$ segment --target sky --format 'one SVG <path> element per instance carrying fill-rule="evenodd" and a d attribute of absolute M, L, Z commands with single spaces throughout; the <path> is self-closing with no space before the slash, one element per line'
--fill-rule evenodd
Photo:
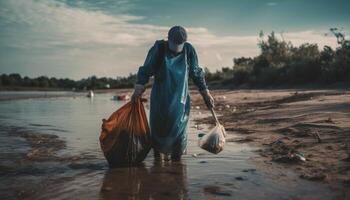
<path fill-rule="evenodd" d="M 166 39 L 168 30 L 175 25 L 180 25 L 185 27 L 188 33 L 188 40 L 196 49 L 201 67 L 207 67 L 212 71 L 233 65 L 233 58 L 244 56 L 254 56 L 260 54 L 257 45 L 259 32 L 269 33 L 274 31 L 285 40 L 297 45 L 308 42 L 318 44 L 321 50 L 325 44 L 336 48 L 336 39 L 330 35 L 325 35 L 333 27 L 343 28 L 345 34 L 350 36 L 350 23 L 349 0 L 208 0 L 77 0 L 0 0 L 0 73 L 18 73 L 24 76 L 35 77 L 43 75 L 51 77 L 81 79 L 94 75 L 101 77 L 112 77 L 123 76 L 137 72 L 138 67 L 142 65 L 149 49 L 157 39 Z"/>

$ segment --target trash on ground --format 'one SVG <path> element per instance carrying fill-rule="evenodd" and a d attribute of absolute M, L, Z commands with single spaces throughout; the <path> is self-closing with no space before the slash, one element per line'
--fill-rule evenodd
<path fill-rule="evenodd" d="M 293 163 L 306 162 L 306 160 L 305 156 L 301 153 L 299 152 L 291 146 L 287 144 L 282 140 L 285 139 L 289 140 L 289 138 L 287 137 L 282 137 L 269 144 L 268 143 L 269 147 L 268 149 L 271 151 L 272 155 L 272 161 L 286 163 Z"/>
<path fill-rule="evenodd" d="M 115 95 L 114 97 L 113 95 L 113 100 L 123 101 L 124 100 L 130 100 L 130 96 L 128 95 Z"/>
<path fill-rule="evenodd" d="M 90 90 L 86 96 L 90 98 L 93 98 L 94 96 L 94 94 L 92 90 Z"/>
<path fill-rule="evenodd" d="M 197 157 L 204 155 L 203 153 L 195 153 L 191 155 L 193 156 L 192 157 L 196 158 Z"/>
<path fill-rule="evenodd" d="M 99 138 L 101 147 L 110 167 L 127 166 L 137 165 L 144 160 L 151 148 L 150 131 L 144 107 L 140 99 L 135 102 L 129 102 L 113 113 L 108 120 L 103 119 L 102 130 Z"/>
<path fill-rule="evenodd" d="M 276 156 L 273 159 L 273 161 L 287 163 L 298 162 L 300 161 L 305 162 L 306 160 L 306 158 L 300 153 L 287 153 L 289 154 Z"/>
<path fill-rule="evenodd" d="M 232 112 L 236 112 L 237 111 L 237 107 L 233 107 Z"/>
<path fill-rule="evenodd" d="M 217 99 L 220 100 L 225 100 L 226 98 L 226 96 L 218 96 Z"/>

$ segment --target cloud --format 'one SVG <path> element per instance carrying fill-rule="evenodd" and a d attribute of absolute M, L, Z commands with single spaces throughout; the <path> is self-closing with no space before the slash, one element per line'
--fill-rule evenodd
<path fill-rule="evenodd" d="M 78 6 L 72 7 L 61 1 L 22 0 L 12 1 L 8 0 L 0 2 L 0 52 L 0 68 L 2 73 L 16 72 L 30 76 L 45 75 L 63 77 L 81 78 L 93 75 L 112 77 L 126 75 L 132 72 L 136 72 L 137 68 L 142 65 L 148 50 L 155 40 L 165 38 L 170 27 L 139 23 L 143 16 L 128 15 L 123 12 L 116 15 L 108 14 L 97 9 L 86 9 Z M 213 70 L 225 66 L 232 66 L 232 57 L 253 56 L 258 54 L 257 44 L 258 40 L 257 35 L 247 36 L 220 36 L 203 27 L 187 27 L 190 42 L 195 46 L 202 66 L 206 66 Z M 324 37 L 322 33 L 309 30 L 301 32 L 283 34 L 285 40 L 289 40 L 296 44 L 307 42 L 317 43 L 323 45 L 336 46 L 336 39 L 328 37 Z"/>
<path fill-rule="evenodd" d="M 268 1 L 267 6 L 276 6 L 278 4 L 275 2 L 269 2 Z"/>

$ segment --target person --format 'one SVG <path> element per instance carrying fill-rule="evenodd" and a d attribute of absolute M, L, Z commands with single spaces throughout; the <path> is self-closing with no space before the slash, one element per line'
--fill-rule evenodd
<path fill-rule="evenodd" d="M 198 60 L 196 52 L 194 48 L 187 40 L 187 32 L 182 26 L 173 26 L 168 33 L 168 40 L 157 40 L 148 52 L 146 59 L 143 66 L 139 67 L 137 74 L 137 78 L 132 99 L 134 101 L 141 97 L 145 90 L 145 86 L 148 82 L 150 77 L 153 76 L 154 80 L 152 87 L 150 105 L 150 125 L 152 145 L 154 153 L 156 159 L 160 157 L 160 153 L 171 156 L 171 160 L 176 161 L 180 160 L 182 155 L 186 152 L 187 140 L 187 135 L 186 131 L 189 118 L 190 106 L 190 98 L 188 88 L 188 82 L 190 77 L 193 81 L 203 98 L 205 103 L 209 109 L 214 107 L 214 100 L 209 91 L 206 83 L 203 69 L 198 64 Z"/>

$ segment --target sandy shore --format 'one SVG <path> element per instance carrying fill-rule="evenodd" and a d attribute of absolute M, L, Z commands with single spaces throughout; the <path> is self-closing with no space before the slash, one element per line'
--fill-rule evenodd
<path fill-rule="evenodd" d="M 219 118 L 224 125 L 229 134 L 239 135 L 239 138 L 227 138 L 227 142 L 236 142 L 249 143 L 260 148 L 256 151 L 262 156 L 256 159 L 259 166 L 267 170 L 271 170 L 271 165 L 280 169 L 291 169 L 297 172 L 301 178 L 316 181 L 326 182 L 341 188 L 345 189 L 350 186 L 350 92 L 342 90 L 321 90 L 313 91 L 279 90 L 242 90 L 236 91 L 218 90 L 212 93 L 216 101 L 216 110 L 221 115 Z M 192 105 L 195 108 L 205 108 L 199 95 L 194 93 Z M 202 123 L 213 123 L 212 117 L 199 121 Z"/>
<path fill-rule="evenodd" d="M 241 90 L 234 91 L 230 90 L 216 90 L 211 92 L 216 100 L 216 108 L 220 120 L 225 127 L 228 134 L 227 142 L 244 143 L 254 147 L 258 156 L 243 159 L 253 161 L 254 170 L 261 171 L 269 175 L 279 183 L 284 181 L 288 184 L 292 181 L 287 174 L 291 171 L 296 172 L 299 176 L 298 180 L 306 179 L 328 185 L 344 194 L 344 199 L 349 198 L 350 172 L 350 92 L 342 90 Z M 96 172 L 101 173 L 107 169 L 105 159 L 82 155 L 63 155 L 59 153 L 66 148 L 66 141 L 54 135 L 42 133 L 24 128 L 0 126 L 0 130 L 5 133 L 0 138 L 8 147 L 3 146 L 10 151 L 3 153 L 1 159 L 1 173 L 6 179 L 0 186 L 0 191 L 8 190 L 10 184 L 13 196 L 6 196 L 23 199 L 40 194 L 41 188 L 47 188 L 47 185 L 56 185 L 63 186 L 80 174 Z M 207 112 L 200 96 L 197 91 L 191 91 L 192 105 L 192 112 Z M 192 115 L 197 124 L 214 124 L 213 118 L 197 118 Z M 129 93 L 133 90 L 107 90 L 116 94 Z M 91 179 L 90 182 L 97 182 L 101 174 Z M 189 155 L 188 162 L 196 159 Z M 249 169 L 244 169 L 242 173 L 250 173 Z M 149 94 L 150 88 L 146 93 L 146 99 Z M 12 151 L 13 146 L 20 147 Z M 75 182 L 71 188 L 77 187 Z M 300 157 L 306 158 L 304 162 Z M 197 167 L 204 164 L 199 163 Z"/>

